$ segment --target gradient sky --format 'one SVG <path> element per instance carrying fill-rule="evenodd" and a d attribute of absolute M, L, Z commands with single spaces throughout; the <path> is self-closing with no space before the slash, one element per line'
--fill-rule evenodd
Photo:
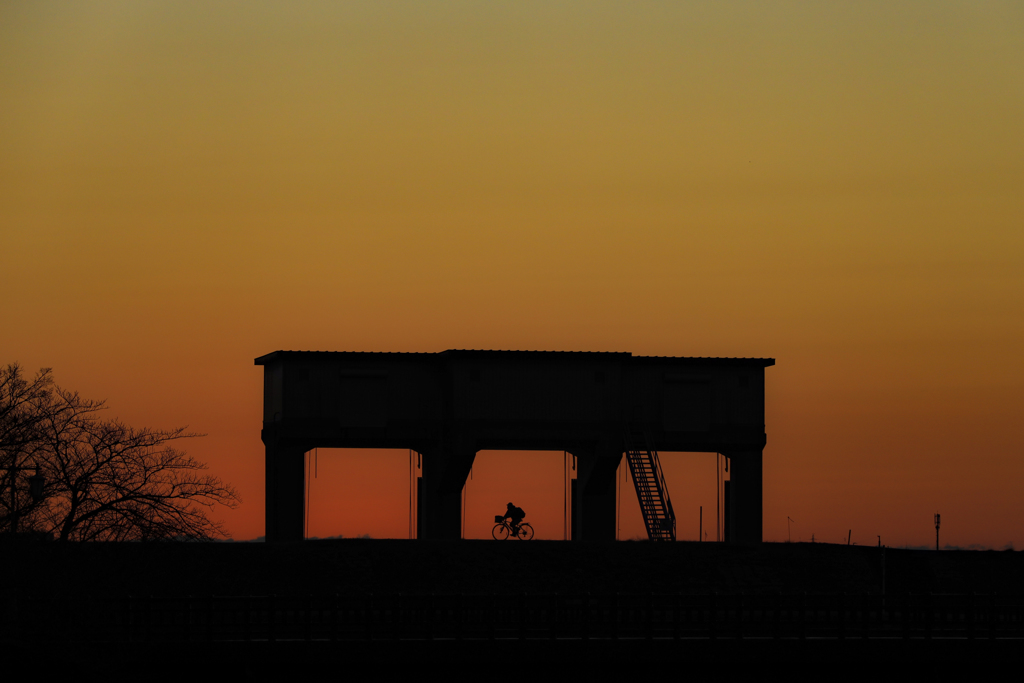
<path fill-rule="evenodd" d="M 113 414 L 135 425 L 205 432 L 187 450 L 240 490 L 244 503 L 218 514 L 238 540 L 263 534 L 262 371 L 251 360 L 272 350 L 440 351 L 448 348 L 625 351 L 640 355 L 774 357 L 778 365 L 767 370 L 764 529 L 765 540 L 799 539 L 874 544 L 933 544 L 932 514 L 943 514 L 943 543 L 1024 548 L 1024 4 L 1013 2 L 706 3 L 576 2 L 315 3 L 219 2 L 0 2 L 0 362 L 53 368 L 59 384 L 107 400 Z M 408 455 L 320 451 L 309 533 L 405 537 L 408 529 Z M 481 454 L 467 491 L 467 536 L 483 536 L 510 498 L 523 505 L 541 537 L 562 538 L 562 454 Z M 682 538 L 697 538 L 697 506 L 715 506 L 715 456 L 666 453 L 664 461 Z M 643 534 L 635 497 L 625 480 L 621 537 Z"/>

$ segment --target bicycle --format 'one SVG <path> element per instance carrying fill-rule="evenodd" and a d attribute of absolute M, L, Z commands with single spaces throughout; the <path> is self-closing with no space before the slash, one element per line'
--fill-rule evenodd
<path fill-rule="evenodd" d="M 497 523 L 492 530 L 492 535 L 495 540 L 506 540 L 510 535 L 521 540 L 531 540 L 534 536 L 534 531 L 531 525 L 527 523 L 523 523 L 515 528 L 501 516 L 494 516 Z"/>

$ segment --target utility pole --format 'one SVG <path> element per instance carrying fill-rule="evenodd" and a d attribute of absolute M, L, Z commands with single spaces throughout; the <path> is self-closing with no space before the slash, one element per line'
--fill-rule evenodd
<path fill-rule="evenodd" d="M 935 527 L 936 533 L 936 550 L 939 551 L 939 540 L 940 518 L 940 514 L 936 513 L 934 516 Z"/>

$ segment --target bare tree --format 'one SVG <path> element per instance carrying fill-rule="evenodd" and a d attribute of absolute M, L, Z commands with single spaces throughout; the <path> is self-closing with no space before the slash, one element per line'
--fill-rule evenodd
<path fill-rule="evenodd" d="M 53 382 L 50 369 L 41 369 L 32 380 L 26 380 L 19 365 L 14 363 L 0 369 L 0 457 L 9 458 L 21 453 L 33 443 L 36 437 L 35 426 L 40 416 L 38 410 L 39 402 L 52 390 Z"/>
<path fill-rule="evenodd" d="M 40 445 L 39 425 L 44 418 L 42 407 L 53 388 L 50 368 L 41 369 L 32 379 L 26 379 L 19 365 L 15 362 L 0 369 L 0 469 L 0 528 L 16 529 L 20 513 L 29 511 L 35 503 L 30 500 L 22 480 L 23 471 L 33 466 L 33 458 Z"/>
<path fill-rule="evenodd" d="M 205 472 L 207 466 L 173 447 L 174 442 L 198 436 L 181 428 L 166 431 L 134 428 L 115 420 L 101 420 L 102 402 L 91 401 L 56 386 L 52 381 L 30 401 L 34 418 L 30 446 L 25 447 L 46 478 L 43 502 L 21 512 L 27 527 L 50 532 L 61 540 L 108 540 L 207 539 L 227 536 L 222 526 L 208 516 L 215 504 L 235 508 L 240 500 L 235 489 Z"/>

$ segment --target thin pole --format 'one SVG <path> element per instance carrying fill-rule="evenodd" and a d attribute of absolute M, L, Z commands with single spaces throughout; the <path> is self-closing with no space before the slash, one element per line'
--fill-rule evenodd
<path fill-rule="evenodd" d="M 620 459 L 617 474 L 618 474 L 617 481 L 617 513 L 616 536 L 616 540 L 619 540 L 621 528 L 621 491 L 622 469 L 622 464 Z"/>
<path fill-rule="evenodd" d="M 414 450 L 414 458 L 415 462 L 414 467 L 413 498 L 413 515 L 414 519 L 413 528 L 414 537 L 418 540 L 419 525 L 419 520 L 418 516 L 419 512 L 419 507 L 418 503 L 420 490 L 419 491 L 418 479 L 422 477 L 419 473 L 423 471 L 422 458 L 422 454 L 418 451 Z"/>
<path fill-rule="evenodd" d="M 409 538 L 411 542 L 413 539 L 413 451 L 411 448 L 409 451 Z"/>
<path fill-rule="evenodd" d="M 720 523 L 721 515 L 721 475 L 720 454 L 716 453 L 716 543 L 721 541 Z"/>
<path fill-rule="evenodd" d="M 472 479 L 472 466 L 471 468 L 469 478 L 464 484 L 463 497 L 463 508 L 462 531 L 462 538 L 466 538 L 465 537 L 466 514 L 468 491 L 468 481 Z"/>
<path fill-rule="evenodd" d="M 310 477 L 311 469 L 310 465 L 311 455 L 308 450 L 305 455 L 306 475 L 306 487 L 305 496 L 306 500 L 304 526 L 304 538 L 308 538 L 309 515 L 310 497 L 311 499 Z"/>
<path fill-rule="evenodd" d="M 418 479 L 421 478 L 420 472 L 422 472 L 422 454 L 418 451 L 414 451 L 414 456 L 415 460 L 414 469 L 413 498 L 414 503 L 413 508 L 414 524 L 413 529 L 414 537 L 418 539 L 419 525 L 419 498 L 420 488 L 418 484 Z"/>
<path fill-rule="evenodd" d="M 569 526 L 570 533 L 572 529 L 571 523 L 572 519 L 572 515 L 575 515 L 578 508 L 576 502 L 572 497 L 572 472 L 577 472 L 577 460 L 575 454 L 569 454 L 570 471 L 569 476 L 570 511 Z M 577 529 L 579 529 L 579 523 L 577 523 Z"/>

